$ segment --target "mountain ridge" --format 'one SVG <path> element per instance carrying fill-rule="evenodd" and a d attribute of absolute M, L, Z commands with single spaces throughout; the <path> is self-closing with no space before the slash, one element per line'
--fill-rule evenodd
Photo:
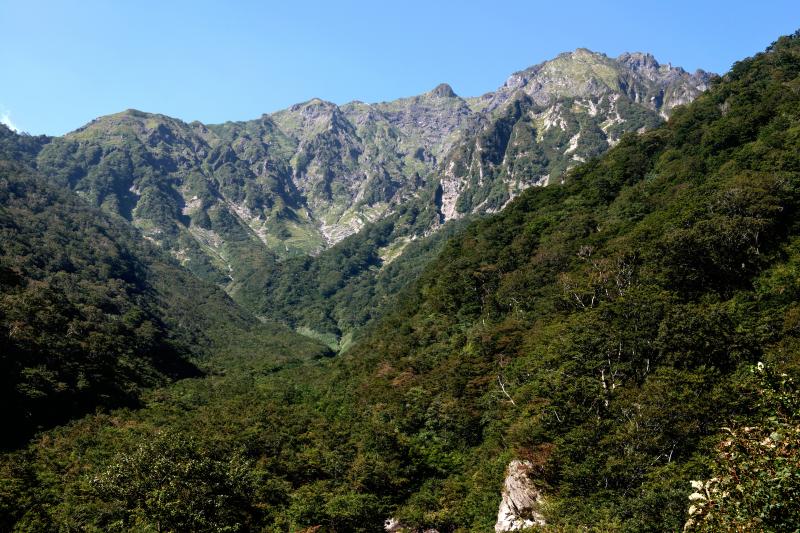
<path fill-rule="evenodd" d="M 478 128 L 482 119 L 472 102 L 489 98 L 488 109 L 497 110 L 519 89 L 530 95 L 538 106 L 561 96 L 604 92 L 614 89 L 612 67 L 637 62 L 627 59 L 623 62 L 585 49 L 578 49 L 513 74 L 500 89 L 478 97 L 465 99 L 456 95 L 449 85 L 441 84 L 426 93 L 392 101 L 367 104 L 355 101 L 339 105 L 315 98 L 251 120 L 207 125 L 196 121 L 186 122 L 163 115 L 131 110 L 98 118 L 65 135 L 64 139 L 91 142 L 93 132 L 98 134 L 95 139 L 115 144 L 134 120 L 118 120 L 124 115 L 141 121 L 138 141 L 155 150 L 159 143 L 184 145 L 175 156 L 174 171 L 189 163 L 197 168 L 206 153 L 227 143 L 246 165 L 254 166 L 254 158 L 267 155 L 259 173 L 252 167 L 249 180 L 267 172 L 266 164 L 272 154 L 291 169 L 278 169 L 274 177 L 284 184 L 270 190 L 269 195 L 295 206 L 294 218 L 309 216 L 297 203 L 304 199 L 317 225 L 305 229 L 310 242 L 297 241 L 299 249 L 309 251 L 325 247 L 356 231 L 361 225 L 385 214 L 391 201 L 402 201 L 402 193 L 414 185 L 415 175 L 429 182 L 444 155 L 455 145 L 460 134 L 468 135 Z M 667 91 L 662 102 L 645 101 L 642 81 L 646 78 L 662 91 L 681 79 L 691 97 L 703 90 L 711 76 L 699 71 L 694 80 L 681 69 L 660 66 L 651 55 L 638 53 L 620 57 L 643 57 L 651 72 L 650 77 L 634 75 L 632 68 L 628 81 L 619 80 L 641 104 L 662 112 L 672 106 L 672 93 Z M 365 197 L 376 189 L 380 192 L 365 201 L 373 215 L 361 216 Z M 543 79 L 542 74 L 559 73 L 565 74 L 555 79 Z M 276 239 L 291 248 L 292 237 Z M 280 252 L 280 244 L 271 242 L 266 246 Z M 259 132 L 245 131 L 260 124 L 263 128 Z M 287 222 L 282 229 L 292 232 L 293 223 Z M 597 79 L 605 78 L 605 88 L 598 86 Z M 325 209 L 331 203 L 340 205 L 335 209 Z M 285 181 L 293 180 L 296 191 Z M 548 90 L 554 83 L 562 88 Z M 259 224 L 251 218 L 246 223 Z"/>
<path fill-rule="evenodd" d="M 50 139 L 35 156 L 37 168 L 101 208 L 130 220 L 148 240 L 162 246 L 198 277 L 219 284 L 256 313 L 315 330 L 320 325 L 277 316 L 273 305 L 255 304 L 251 295 L 268 289 L 261 272 L 296 277 L 307 256 L 316 257 L 371 226 L 385 222 L 393 228 L 378 240 L 353 275 L 382 268 L 405 250 L 407 243 L 431 236 L 452 220 L 496 212 L 526 188 L 556 181 L 567 169 L 603 153 L 625 133 L 655 127 L 674 106 L 704 91 L 712 76 L 701 71 L 695 77 L 678 68 L 661 65 L 648 54 L 628 54 L 616 59 L 580 48 L 513 74 L 498 90 L 476 98 L 461 98 L 445 83 L 419 95 L 378 103 L 351 102 L 340 105 L 315 98 L 249 121 L 203 124 L 135 110 L 100 117 L 63 137 Z M 325 318 L 326 328 L 346 334 L 349 322 Z M 350 291 L 349 276 L 340 276 L 336 291 Z M 295 257 L 302 259 L 287 268 L 276 266 Z"/>

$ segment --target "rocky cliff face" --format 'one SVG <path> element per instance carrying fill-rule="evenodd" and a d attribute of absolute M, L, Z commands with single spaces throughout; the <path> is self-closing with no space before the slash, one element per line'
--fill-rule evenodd
<path fill-rule="evenodd" d="M 528 475 L 534 466 L 529 461 L 513 460 L 508 466 L 502 492 L 497 521 L 495 527 L 497 533 L 520 530 L 545 525 L 545 521 L 540 511 L 543 500 L 541 493 L 533 484 Z"/>
<path fill-rule="evenodd" d="M 37 157 L 39 167 L 104 208 L 133 221 L 148 238 L 166 247 L 184 264 L 200 276 L 229 286 L 257 267 L 259 262 L 287 255 L 314 254 L 358 231 L 366 224 L 398 212 L 411 204 L 436 206 L 437 215 L 426 231 L 466 214 L 497 211 L 524 188 L 556 181 L 566 168 L 601 153 L 626 132 L 654 126 L 678 104 L 691 100 L 706 87 L 710 76 L 658 64 L 650 54 L 626 54 L 615 59 L 581 49 L 512 75 L 496 92 L 465 100 L 444 83 L 419 96 L 373 104 L 354 102 L 341 106 L 315 99 L 252 121 L 206 125 L 131 110 L 100 118 L 74 132 L 50 142 Z"/>
<path fill-rule="evenodd" d="M 692 99 L 705 90 L 712 76 L 701 70 L 691 75 L 679 67 L 659 64 L 652 55 L 641 53 L 626 53 L 615 59 L 586 49 L 581 48 L 572 52 L 564 53 L 553 59 L 512 74 L 498 90 L 484 95 L 471 101 L 473 108 L 488 112 L 498 109 L 517 93 L 521 91 L 530 97 L 537 106 L 549 106 L 562 98 L 593 98 L 608 94 L 622 93 L 635 102 L 657 112 L 668 111 L 681 103 L 684 95 Z"/>
<path fill-rule="evenodd" d="M 439 207 L 442 221 L 458 218 L 468 213 L 497 211 L 526 187 L 549 184 L 570 167 L 599 155 L 618 142 L 621 135 L 653 127 L 666 118 L 674 107 L 691 101 L 708 87 L 712 75 L 701 71 L 692 74 L 670 65 L 660 65 L 651 54 L 625 54 L 615 59 L 582 48 L 513 74 L 497 91 L 470 100 L 471 107 L 482 115 L 481 125 L 474 135 L 465 135 L 442 163 Z"/>

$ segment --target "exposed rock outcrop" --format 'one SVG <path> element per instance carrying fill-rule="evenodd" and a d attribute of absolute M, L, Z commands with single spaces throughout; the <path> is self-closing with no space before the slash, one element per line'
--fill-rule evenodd
<path fill-rule="evenodd" d="M 513 460 L 508 466 L 495 528 L 498 533 L 502 532 L 515 531 L 535 526 L 545 526 L 545 521 L 539 510 L 543 502 L 542 494 L 534 485 L 528 475 L 533 467 L 531 461 Z"/>
<path fill-rule="evenodd" d="M 434 96 L 441 97 L 452 98 L 457 96 L 450 85 L 445 83 L 440 84 L 431 91 Z"/>
<path fill-rule="evenodd" d="M 390 518 L 385 521 L 384 526 L 384 530 L 388 533 L 439 533 L 438 530 L 432 528 L 428 529 L 416 530 L 409 528 L 401 523 L 400 521 L 395 518 Z"/>

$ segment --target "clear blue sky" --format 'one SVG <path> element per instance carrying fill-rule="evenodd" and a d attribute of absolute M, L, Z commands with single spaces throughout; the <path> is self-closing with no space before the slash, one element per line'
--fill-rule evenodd
<path fill-rule="evenodd" d="M 733 62 L 762 50 L 779 36 L 800 29 L 800 0 L 647 2 L 641 1 L 452 1 L 312 1 L 99 0 L 0 0 L 0 118 L 30 133 L 64 134 L 98 116 L 132 108 L 211 123 L 252 118 L 316 96 L 339 103 L 356 99 L 372 103 L 420 93 L 446 81 L 462 96 L 478 95 L 496 88 L 513 72 L 581 46 L 615 56 L 625 51 L 650 51 L 660 60 L 691 69 L 725 72 Z"/>

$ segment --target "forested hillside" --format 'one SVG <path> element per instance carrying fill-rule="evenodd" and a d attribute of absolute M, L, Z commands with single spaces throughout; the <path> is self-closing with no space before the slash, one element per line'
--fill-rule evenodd
<path fill-rule="evenodd" d="M 4 456 L 0 466 L 0 509 L 4 528 L 21 530 L 300 531 L 381 531 L 387 518 L 405 530 L 493 531 L 505 470 L 511 460 L 528 461 L 528 476 L 542 496 L 534 510 L 550 530 L 676 531 L 692 516 L 693 529 L 791 531 L 800 526 L 797 391 L 791 380 L 800 378 L 800 217 L 800 33 L 780 39 L 764 53 L 740 62 L 693 103 L 675 109 L 668 123 L 647 133 L 625 135 L 611 151 L 569 171 L 561 184 L 525 190 L 498 215 L 470 223 L 447 243 L 387 315 L 341 356 L 274 365 L 265 354 L 211 357 L 216 373 L 149 392 L 142 408 L 90 416 L 39 436 L 28 448 Z"/>
<path fill-rule="evenodd" d="M 436 232 L 420 237 L 414 235 L 429 219 L 430 211 L 420 210 L 414 204 L 398 214 L 365 226 L 360 232 L 347 238 L 315 257 L 298 257 L 262 265 L 234 287 L 231 292 L 233 298 L 258 314 L 286 324 L 308 335 L 323 340 L 335 349 L 344 349 L 366 324 L 381 317 L 394 305 L 397 295 L 411 283 L 438 254 L 445 243 L 466 225 L 466 219 L 451 222 Z"/>
<path fill-rule="evenodd" d="M 707 477 L 713 444 L 721 439 L 722 426 L 762 423 L 751 368 L 759 362 L 793 375 L 798 373 L 796 316 L 800 158 L 800 35 L 782 39 L 758 57 L 738 63 L 709 93 L 674 113 L 667 125 L 639 136 L 627 136 L 608 154 L 569 173 L 563 186 L 529 190 L 497 216 L 473 224 L 450 243 L 405 298 L 403 306 L 347 355 L 347 367 L 364 377 L 352 399 L 379 434 L 389 435 L 398 460 L 408 453 L 430 474 L 396 512 L 404 523 L 443 530 L 491 528 L 499 477 L 507 460 L 521 457 L 535 464 L 534 477 L 549 502 L 541 511 L 553 526 L 662 531 L 680 529 L 685 522 L 689 481 Z M 797 506 L 770 514 L 766 497 L 757 508 L 766 529 L 781 529 Z M 785 486 L 797 491 L 796 475 Z"/>
<path fill-rule="evenodd" d="M 27 165 L 42 139 L 18 135 L 0 125 L 0 324 L 0 368 L 2 375 L 0 394 L 4 406 L 2 445 L 18 444 L 38 428 L 50 426 L 102 406 L 135 405 L 142 389 L 174 379 L 201 374 L 197 366 L 212 352 L 224 351 L 232 338 L 253 335 L 260 328 L 276 338 L 262 338 L 277 350 L 280 338 L 298 347 L 298 355 L 314 344 L 275 325 L 262 326 L 235 305 L 219 288 L 197 279 L 157 248 L 142 240 L 140 235 L 123 220 L 96 209 L 67 190 L 55 186 Z M 285 356 L 276 354 L 276 363 Z"/>

